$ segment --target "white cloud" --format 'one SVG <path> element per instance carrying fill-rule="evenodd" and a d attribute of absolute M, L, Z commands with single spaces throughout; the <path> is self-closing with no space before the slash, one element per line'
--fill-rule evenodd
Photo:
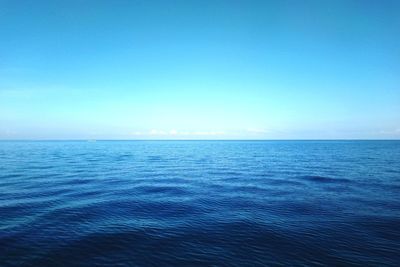
<path fill-rule="evenodd" d="M 226 133 L 222 131 L 189 131 L 185 130 L 183 131 L 179 131 L 174 129 L 168 130 L 170 131 L 164 130 L 153 129 L 146 132 L 141 131 L 137 131 L 131 132 L 131 135 L 136 136 L 144 136 L 142 137 L 151 136 L 157 136 L 162 137 L 169 136 L 174 137 L 178 136 L 182 137 L 189 136 L 212 136 L 225 135 Z"/>
<path fill-rule="evenodd" d="M 214 131 L 202 131 L 198 132 L 191 132 L 190 135 L 208 136 L 222 135 L 226 134 L 224 132 Z"/>
<path fill-rule="evenodd" d="M 387 130 L 382 130 L 378 132 L 380 133 L 378 134 L 387 136 L 389 135 L 396 136 L 400 136 L 400 128 L 395 128 L 397 129 Z"/>
<path fill-rule="evenodd" d="M 160 132 L 154 129 L 153 129 L 149 131 L 149 135 L 158 135 L 159 133 Z"/>

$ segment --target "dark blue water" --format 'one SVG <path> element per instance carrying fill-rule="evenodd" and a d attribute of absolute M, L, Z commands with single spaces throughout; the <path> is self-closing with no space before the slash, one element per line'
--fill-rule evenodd
<path fill-rule="evenodd" d="M 149 141 L 114 142 L 0 142 L 0 266 L 271 266 L 400 266 L 400 142 L 392 141 Z"/>

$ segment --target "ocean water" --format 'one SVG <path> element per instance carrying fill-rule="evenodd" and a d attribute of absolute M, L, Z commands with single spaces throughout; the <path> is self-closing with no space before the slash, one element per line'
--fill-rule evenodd
<path fill-rule="evenodd" d="M 121 141 L 75 142 L 10 142 L 0 142 L 0 266 L 400 266 L 400 141 Z"/>

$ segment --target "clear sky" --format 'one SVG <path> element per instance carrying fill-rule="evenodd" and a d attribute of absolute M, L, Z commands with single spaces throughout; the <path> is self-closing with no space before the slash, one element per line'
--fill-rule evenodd
<path fill-rule="evenodd" d="M 377 0 L 373 1 L 321 1 L 181 0 L 78 1 L 70 0 L 30 1 L 0 0 L 0 139 L 239 139 L 277 139 L 400 138 L 400 1 Z"/>

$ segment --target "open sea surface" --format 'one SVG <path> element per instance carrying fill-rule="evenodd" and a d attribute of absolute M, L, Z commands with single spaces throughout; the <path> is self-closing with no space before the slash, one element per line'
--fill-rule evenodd
<path fill-rule="evenodd" d="M 54 141 L 1 141 L 0 146 L 0 266 L 264 266 L 400 266 L 400 141 L 100 141 L 96 142 Z"/>

